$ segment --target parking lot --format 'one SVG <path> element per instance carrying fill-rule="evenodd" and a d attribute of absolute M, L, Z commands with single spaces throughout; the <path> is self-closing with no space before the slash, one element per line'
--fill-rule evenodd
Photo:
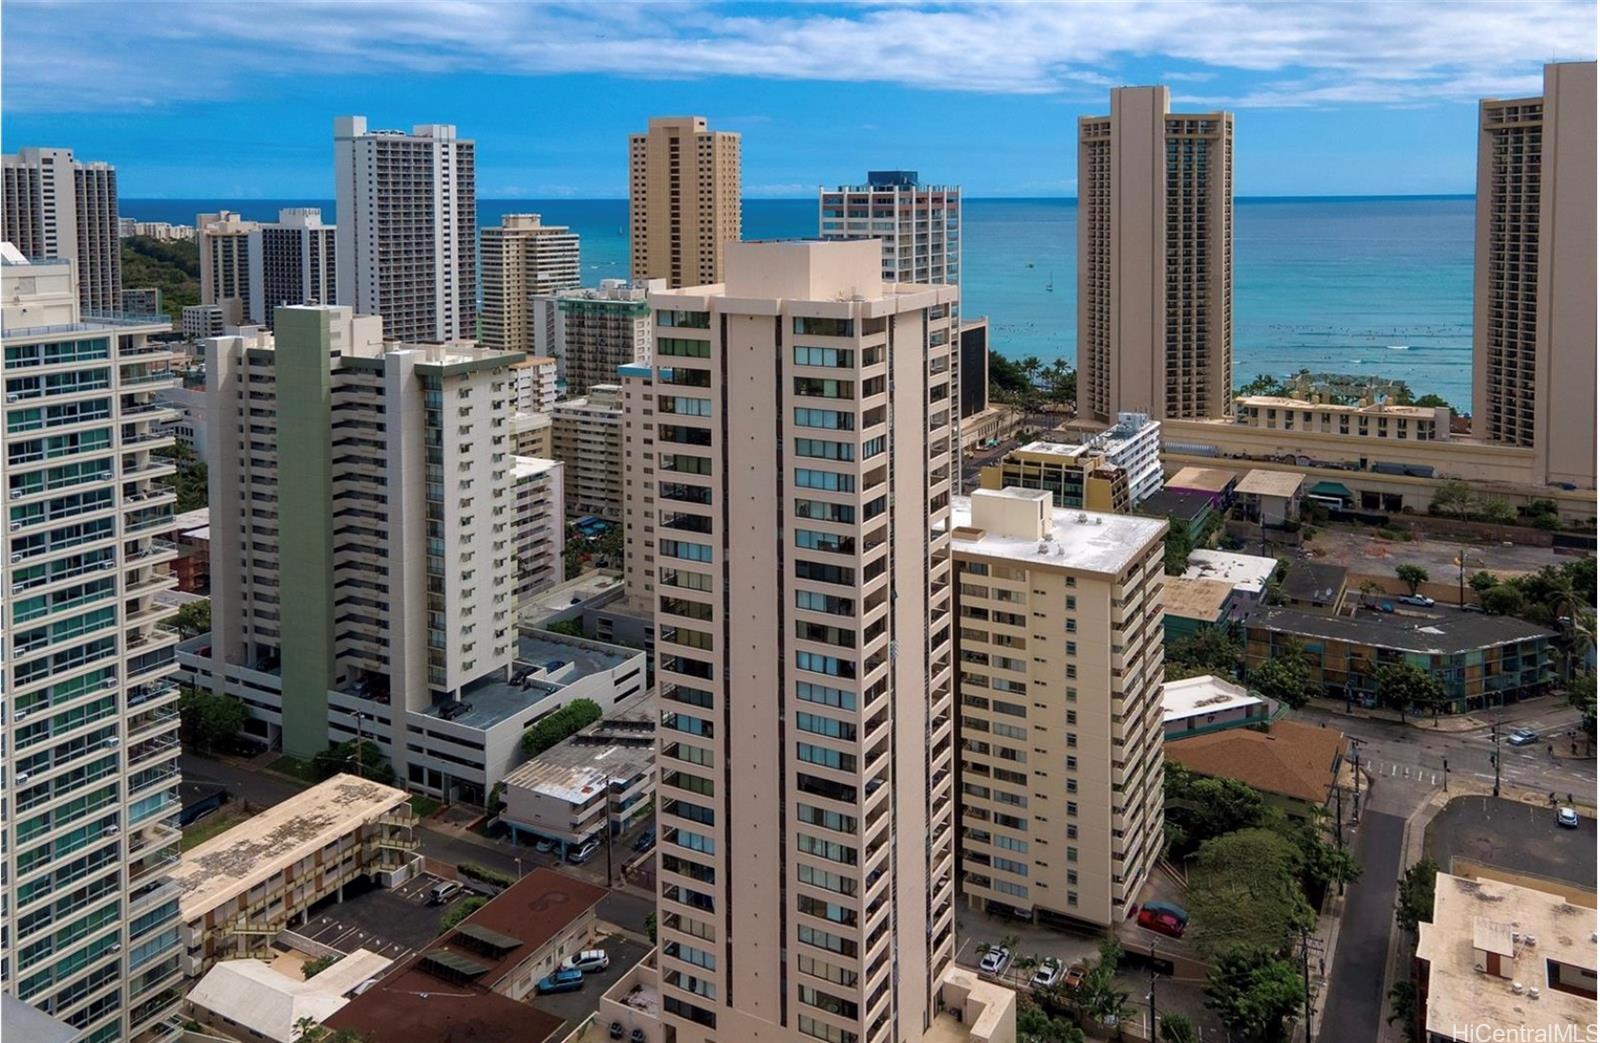
<path fill-rule="evenodd" d="M 297 933 L 346 953 L 362 947 L 399 962 L 437 937 L 440 918 L 446 910 L 471 895 L 471 891 L 463 890 L 442 906 L 428 905 L 428 890 L 442 878 L 425 873 L 393 890 L 373 886 L 351 885 L 343 903 L 330 901 L 314 909 L 306 924 L 296 929 Z"/>
<path fill-rule="evenodd" d="M 605 971 L 585 972 L 582 989 L 572 992 L 530 997 L 533 1005 L 540 1010 L 565 1020 L 566 1024 L 556 1038 L 561 1038 L 578 1023 L 592 1015 L 597 1009 L 600 996 L 648 953 L 650 947 L 619 936 L 602 937 L 594 946 L 604 949 L 610 957 L 610 965 Z"/>
<path fill-rule="evenodd" d="M 1511 872 L 1535 875 L 1592 889 L 1596 875 L 1596 821 L 1582 816 L 1576 829 L 1558 827 L 1552 808 L 1479 795 L 1453 799 L 1432 820 L 1426 829 L 1426 851 L 1447 873 L 1456 861 L 1463 860 Z"/>

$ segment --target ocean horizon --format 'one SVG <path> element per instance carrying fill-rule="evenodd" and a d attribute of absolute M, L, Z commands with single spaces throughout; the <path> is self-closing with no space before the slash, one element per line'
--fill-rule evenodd
<path fill-rule="evenodd" d="M 1260 373 L 1282 376 L 1304 369 L 1376 375 L 1405 381 L 1415 394 L 1436 393 L 1465 411 L 1471 404 L 1471 334 L 1474 195 L 1442 194 L 1358 196 L 1240 196 L 1235 199 L 1234 378 L 1237 385 Z M 992 349 L 1010 358 L 1074 359 L 1076 340 L 1076 196 L 970 197 L 963 201 L 963 314 L 990 318 Z M 495 225 L 506 212 L 538 212 L 547 223 L 568 225 L 580 234 L 584 284 L 628 276 L 627 199 L 478 199 L 478 225 Z M 197 213 L 228 209 L 252 220 L 272 220 L 281 207 L 320 206 L 326 220 L 337 221 L 333 200 L 127 198 L 120 200 L 121 215 L 139 220 L 192 224 Z M 753 197 L 744 200 L 744 237 L 754 239 L 816 236 L 818 199 Z"/>

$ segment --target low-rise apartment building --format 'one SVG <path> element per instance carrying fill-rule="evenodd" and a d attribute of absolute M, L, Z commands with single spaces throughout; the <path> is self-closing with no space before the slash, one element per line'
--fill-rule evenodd
<path fill-rule="evenodd" d="M 1165 523 L 1132 515 L 1092 514 L 1052 507 L 1046 490 L 1005 489 L 953 500 L 953 552 L 957 567 L 962 890 L 970 905 L 1035 919 L 1109 927 L 1125 918 L 1162 846 L 1162 563 Z"/>
<path fill-rule="evenodd" d="M 1543 693 L 1555 681 L 1555 659 L 1551 646 L 1553 632 L 1517 618 L 1447 610 L 1427 617 L 1369 613 L 1338 616 L 1283 607 L 1266 607 L 1246 620 L 1246 662 L 1251 668 L 1296 649 L 1311 666 L 1313 676 L 1331 695 L 1353 697 L 1370 705 L 1376 698 L 1376 673 L 1386 664 L 1407 663 L 1434 674 L 1444 685 L 1448 700 L 1444 712 L 1462 713 Z"/>
<path fill-rule="evenodd" d="M 1167 743 L 1177 740 L 1232 728 L 1264 726 L 1274 720 L 1280 711 L 1275 704 L 1241 686 L 1211 675 L 1200 675 L 1163 684 L 1163 727 Z"/>
<path fill-rule="evenodd" d="M 1076 444 L 1037 441 L 1013 450 L 997 464 L 984 468 L 980 476 L 983 489 L 1019 488 L 1046 489 L 1053 493 L 1055 507 L 1124 512 L 1143 502 L 1163 487 L 1159 455 L 1161 423 L 1142 413 L 1120 413 L 1115 425 Z"/>
<path fill-rule="evenodd" d="M 1320 401 L 1314 396 L 1311 400 L 1261 395 L 1235 398 L 1234 424 L 1272 431 L 1304 431 L 1366 438 L 1422 441 L 1450 439 L 1450 409 L 1444 406 L 1429 407 L 1367 402 L 1350 405 L 1334 404 Z"/>
<path fill-rule="evenodd" d="M 1316 727 L 1290 720 L 1277 720 L 1263 730 L 1239 727 L 1217 729 L 1165 744 L 1165 760 L 1196 774 L 1238 781 L 1260 792 L 1269 804 L 1280 809 L 1293 819 L 1314 819 L 1334 799 L 1337 788 L 1353 792 L 1355 785 L 1354 765 L 1348 760 L 1349 742 L 1337 729 Z"/>
<path fill-rule="evenodd" d="M 339 774 L 284 801 L 185 852 L 173 873 L 181 909 L 185 975 L 199 978 L 218 960 L 264 956 L 278 933 L 303 921 L 311 907 L 330 897 L 342 897 L 345 886 L 363 877 L 386 887 L 405 882 L 421 870 L 414 829 L 417 821 L 404 791 L 350 774 Z"/>
<path fill-rule="evenodd" d="M 1196 549 L 1190 552 L 1183 579 L 1207 579 L 1227 581 L 1233 589 L 1229 607 L 1229 618 L 1239 618 L 1260 602 L 1278 567 L 1277 558 L 1209 549 Z"/>
<path fill-rule="evenodd" d="M 657 724 L 654 700 L 646 693 L 641 693 L 605 717 L 520 765 L 504 777 L 505 808 L 500 817 L 517 840 L 526 835 L 558 841 L 563 854 L 592 840 L 603 840 L 608 832 L 619 836 L 646 814 L 654 797 L 654 771 Z M 662 727 L 672 729 L 680 724 L 679 715 L 667 714 Z"/>
<path fill-rule="evenodd" d="M 566 512 L 569 519 L 592 515 L 610 521 L 620 521 L 623 516 L 623 462 L 622 443 L 623 401 L 620 385 L 610 383 L 592 385 L 587 396 L 559 401 L 551 411 L 552 455 L 566 464 L 565 481 Z"/>

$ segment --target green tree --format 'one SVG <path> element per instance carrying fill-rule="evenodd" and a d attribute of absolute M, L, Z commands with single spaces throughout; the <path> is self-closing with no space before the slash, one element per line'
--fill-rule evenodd
<path fill-rule="evenodd" d="M 1414 935 L 1419 922 L 1432 922 L 1435 888 L 1439 865 L 1431 858 L 1424 857 L 1406 870 L 1398 882 L 1396 904 L 1396 920 L 1401 928 Z"/>
<path fill-rule="evenodd" d="M 1320 687 L 1313 677 L 1298 644 L 1290 642 L 1273 658 L 1263 661 L 1250 671 L 1248 677 L 1249 686 L 1265 696 L 1295 708 L 1303 707 L 1312 696 L 1321 694 Z"/>
<path fill-rule="evenodd" d="M 180 691 L 178 706 L 180 718 L 180 732 L 185 746 L 208 752 L 215 743 L 238 733 L 244 727 L 246 715 L 243 705 L 238 699 L 206 690 L 183 686 Z"/>
<path fill-rule="evenodd" d="M 1579 710 L 1581 717 L 1581 726 L 1586 738 L 1586 745 L 1593 745 L 1597 735 L 1596 713 L 1596 679 L 1593 674 L 1585 673 L 1574 678 L 1568 685 L 1568 700 L 1570 705 Z"/>
<path fill-rule="evenodd" d="M 1499 583 L 1480 595 L 1480 603 L 1486 613 L 1493 615 L 1520 616 L 1524 610 L 1524 599 L 1520 590 L 1514 583 Z"/>
<path fill-rule="evenodd" d="M 1339 846 L 1329 835 L 1324 824 L 1313 820 L 1300 823 L 1292 829 L 1299 855 L 1299 869 L 1303 879 L 1308 883 L 1323 889 L 1333 884 L 1350 884 L 1360 879 L 1363 868 L 1350 849 Z"/>
<path fill-rule="evenodd" d="M 340 959 L 340 955 L 326 955 L 303 962 L 301 969 L 304 979 L 309 979 L 327 969 Z"/>
<path fill-rule="evenodd" d="M 1303 925 L 1309 926 L 1314 918 L 1298 879 L 1301 855 L 1294 842 L 1277 829 L 1252 827 L 1209 840 L 1200 846 L 1188 883 L 1188 907 L 1192 917 L 1189 935 L 1203 954 L 1212 957 L 1239 951 L 1277 953 L 1286 952 L 1292 934 Z"/>
<path fill-rule="evenodd" d="M 1228 629 L 1221 627 L 1207 627 L 1168 644 L 1165 653 L 1166 679 L 1170 681 L 1201 675 L 1210 674 L 1232 679 L 1238 676 L 1243 654 L 1243 646 Z"/>
<path fill-rule="evenodd" d="M 1398 709 L 1404 723 L 1408 709 L 1415 707 L 1432 712 L 1436 720 L 1440 710 L 1449 702 L 1443 683 L 1435 675 L 1412 664 L 1403 662 L 1382 665 L 1376 670 L 1374 676 L 1377 697 L 1382 704 Z"/>
<path fill-rule="evenodd" d="M 542 628 L 561 635 L 582 638 L 584 636 L 581 618 L 572 619 L 549 621 L 542 624 Z"/>
<path fill-rule="evenodd" d="M 1180 521 L 1175 515 L 1169 515 L 1167 520 L 1169 527 L 1165 538 L 1164 553 L 1164 570 L 1167 575 L 1181 576 L 1188 567 L 1188 559 L 1195 546 L 1195 541 L 1186 522 Z"/>
<path fill-rule="evenodd" d="M 645 929 L 648 937 L 651 943 L 655 944 L 657 940 L 657 923 L 656 914 L 653 910 L 645 916 Z"/>
<path fill-rule="evenodd" d="M 442 933 L 454 927 L 468 916 L 488 903 L 489 899 L 483 896 L 474 895 L 457 903 L 447 910 L 440 919 L 438 930 Z"/>
<path fill-rule="evenodd" d="M 1416 398 L 1412 404 L 1418 406 L 1428 408 L 1448 408 L 1455 412 L 1451 404 L 1437 394 L 1429 393 Z"/>
<path fill-rule="evenodd" d="M 1084 1036 L 1081 1030 L 1068 1019 L 1050 1015 L 1038 1004 L 1019 995 L 1016 1017 L 1018 1043 L 1082 1043 Z"/>
<path fill-rule="evenodd" d="M 1390 1010 L 1385 1022 L 1391 1024 L 1400 1021 L 1407 1043 L 1418 1043 L 1416 1024 L 1418 997 L 1415 983 L 1408 980 L 1402 980 L 1394 983 L 1389 992 Z"/>
<path fill-rule="evenodd" d="M 1160 1032 L 1159 1037 L 1162 1043 L 1195 1043 L 1199 1039 L 1192 1021 L 1186 1016 L 1180 1013 L 1160 1014 Z"/>
<path fill-rule="evenodd" d="M 1069 993 L 1069 1002 L 1081 1018 L 1086 1018 L 1097 1024 L 1102 1024 L 1112 1019 L 1119 1023 L 1127 1015 L 1129 993 L 1117 985 L 1115 975 L 1123 954 L 1122 946 L 1114 939 L 1109 939 L 1101 943 L 1097 962 L 1086 971 L 1078 988 Z"/>
<path fill-rule="evenodd" d="M 1286 395 L 1288 389 L 1280 380 L 1266 373 L 1262 373 L 1257 375 L 1249 381 L 1238 386 L 1236 390 L 1236 396 L 1276 396 L 1281 397 Z"/>
<path fill-rule="evenodd" d="M 209 632 L 211 628 L 211 604 L 209 599 L 203 599 L 182 604 L 174 617 L 174 623 L 182 635 L 186 638 Z"/>
<path fill-rule="evenodd" d="M 1235 952 L 1227 953 L 1217 960 L 1208 979 L 1205 1005 L 1216 1014 L 1235 1039 L 1252 1043 L 1287 1043 L 1290 1029 L 1289 1023 L 1302 1009 L 1304 990 L 1300 972 L 1288 960 L 1262 952 Z"/>
<path fill-rule="evenodd" d="M 1469 485 L 1462 481 L 1452 479 L 1442 482 L 1437 488 L 1429 508 L 1430 513 L 1440 514 L 1455 517 L 1463 521 L 1470 520 L 1476 509 L 1477 497 Z"/>
<path fill-rule="evenodd" d="M 292 1037 L 299 1043 L 368 1043 L 365 1036 L 349 1028 L 333 1030 L 319 1024 L 310 1016 L 303 1016 L 294 1023 Z"/>
<path fill-rule="evenodd" d="M 1427 570 L 1416 564 L 1399 564 L 1395 569 L 1396 577 L 1407 586 L 1410 593 L 1415 595 L 1421 584 L 1428 581 L 1429 577 Z"/>
<path fill-rule="evenodd" d="M 1177 831 L 1175 856 L 1181 857 L 1205 842 L 1225 834 L 1262 825 L 1267 819 L 1268 811 L 1262 793 L 1234 779 L 1208 777 L 1190 772 L 1175 762 L 1167 762 L 1163 782 L 1166 823 Z"/>
<path fill-rule="evenodd" d="M 1486 571 L 1480 570 L 1472 575 L 1468 580 L 1468 586 L 1481 596 L 1496 585 L 1497 581 L 1493 575 Z"/>
<path fill-rule="evenodd" d="M 1496 497 L 1479 497 L 1477 507 L 1477 516 L 1478 520 L 1495 524 L 1510 525 L 1515 524 L 1518 519 L 1516 510 L 1507 500 Z"/>
<path fill-rule="evenodd" d="M 591 699 L 579 699 L 545 716 L 526 729 L 521 739 L 521 748 L 525 755 L 534 756 L 552 747 L 602 716 L 601 707 Z"/>

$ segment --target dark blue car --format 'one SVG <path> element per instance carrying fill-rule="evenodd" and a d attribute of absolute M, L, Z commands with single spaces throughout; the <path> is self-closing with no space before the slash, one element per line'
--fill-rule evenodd
<path fill-rule="evenodd" d="M 584 973 L 575 969 L 564 969 L 556 971 L 539 981 L 537 985 L 537 991 L 541 994 L 547 994 L 580 990 L 583 986 Z"/>

